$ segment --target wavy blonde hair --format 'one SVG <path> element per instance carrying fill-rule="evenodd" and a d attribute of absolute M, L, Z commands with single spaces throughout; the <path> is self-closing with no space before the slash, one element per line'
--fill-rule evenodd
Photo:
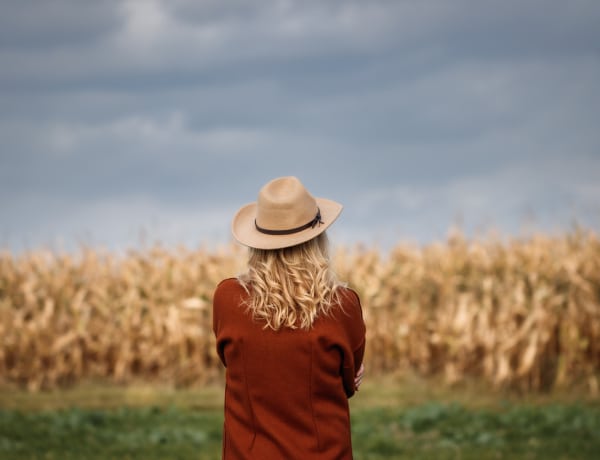
<path fill-rule="evenodd" d="M 247 305 L 254 318 L 265 323 L 265 328 L 277 330 L 283 327 L 309 329 L 319 315 L 328 314 L 334 304 L 339 302 L 337 288 L 342 285 L 337 279 L 330 265 L 328 240 L 325 232 L 304 243 L 286 248 L 271 250 L 249 249 L 248 271 L 237 278 L 249 294 Z"/>

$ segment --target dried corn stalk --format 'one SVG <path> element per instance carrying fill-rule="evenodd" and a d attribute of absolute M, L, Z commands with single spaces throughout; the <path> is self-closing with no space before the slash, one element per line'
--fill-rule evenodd
<path fill-rule="evenodd" d="M 359 292 L 368 329 L 366 361 L 370 374 L 411 370 L 455 382 L 467 377 L 480 377 L 493 384 L 535 390 L 586 382 L 592 392 L 597 392 L 600 368 L 600 243 L 596 234 L 578 230 L 558 237 L 538 235 L 526 240 L 501 241 L 493 238 L 468 242 L 459 234 L 452 235 L 446 242 L 417 247 L 399 244 L 387 254 L 365 247 L 338 249 L 334 259 L 338 276 Z M 222 376 L 222 370 L 215 353 L 211 322 L 212 293 L 218 280 L 238 273 L 243 267 L 246 252 L 234 247 L 217 250 L 167 250 L 158 246 L 144 251 L 133 251 L 123 256 L 85 248 L 76 255 L 62 255 L 41 250 L 17 257 L 8 253 L 0 254 L 0 382 L 15 382 L 33 390 L 69 385 L 87 378 L 126 383 L 139 378 L 181 385 L 201 384 Z"/>

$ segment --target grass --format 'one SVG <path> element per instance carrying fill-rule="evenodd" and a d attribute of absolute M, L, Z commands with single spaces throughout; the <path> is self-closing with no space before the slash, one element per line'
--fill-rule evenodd
<path fill-rule="evenodd" d="M 403 459 L 597 459 L 600 451 L 600 403 L 596 398 L 567 392 L 531 396 L 491 391 L 475 383 L 457 388 L 451 388 L 418 380 L 386 378 L 366 382 L 352 402 L 353 443 L 356 460 Z M 110 387 L 88 384 L 65 391 L 31 394 L 19 390 L 4 389 L 0 394 L 0 456 L 2 460 L 25 459 L 219 459 L 221 447 L 222 405 L 223 388 L 218 385 L 192 391 L 139 385 L 132 387 Z"/>
<path fill-rule="evenodd" d="M 502 410 L 468 409 L 459 405 L 432 403 L 407 410 L 393 409 L 368 409 L 358 412 L 354 419 L 353 432 L 357 459 L 383 459 L 396 458 L 429 459 L 597 459 L 600 452 L 600 409 L 577 405 L 525 406 L 508 406 Z"/>
<path fill-rule="evenodd" d="M 72 409 L 34 413 L 0 412 L 0 458 L 7 459 L 123 459 L 168 459 L 217 458 L 220 451 L 222 415 L 214 411 L 208 412 L 175 408 L 139 407 L 109 410 L 89 409 Z"/>

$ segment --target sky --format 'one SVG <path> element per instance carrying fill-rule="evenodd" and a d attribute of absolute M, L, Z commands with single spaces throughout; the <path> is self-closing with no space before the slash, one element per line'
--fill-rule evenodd
<path fill-rule="evenodd" d="M 16 252 L 45 248 L 74 251 L 82 245 L 120 250 L 154 242 L 192 247 L 229 243 L 231 217 L 240 206 L 255 200 L 261 185 L 278 176 L 296 175 L 313 195 L 341 201 L 345 211 L 329 232 L 333 242 L 390 245 L 405 241 L 425 244 L 444 239 L 455 226 L 474 238 L 492 232 L 506 236 L 567 232 L 576 224 L 599 231 L 600 227 L 600 3 L 595 0 L 413 0 L 384 1 L 168 0 L 112 1 L 48 0 L 3 0 L 0 21 L 0 247 Z"/>

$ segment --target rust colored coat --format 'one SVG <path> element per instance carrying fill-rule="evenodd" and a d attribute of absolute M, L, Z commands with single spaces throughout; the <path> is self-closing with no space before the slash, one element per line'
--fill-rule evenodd
<path fill-rule="evenodd" d="M 221 282 L 215 291 L 213 305 L 213 326 L 217 341 L 218 354 L 226 368 L 225 419 L 223 433 L 223 458 L 227 460 L 240 459 L 281 460 L 343 460 L 352 459 L 348 398 L 355 393 L 354 378 L 363 358 L 365 342 L 365 330 L 359 298 L 355 292 L 341 287 L 342 310 L 337 305 L 329 315 L 318 317 L 309 331 L 286 328 L 274 331 L 255 321 L 242 303 L 247 294 L 236 279 L 228 279 Z"/>

